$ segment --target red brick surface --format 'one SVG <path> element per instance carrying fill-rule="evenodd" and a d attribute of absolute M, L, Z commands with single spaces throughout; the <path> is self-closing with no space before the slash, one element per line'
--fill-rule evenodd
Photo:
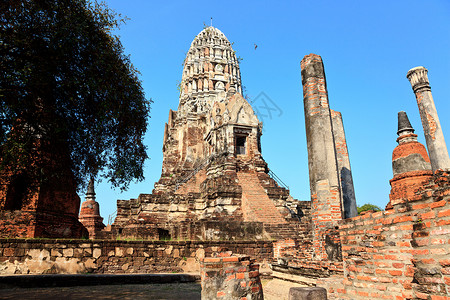
<path fill-rule="evenodd" d="M 28 160 L 33 166 L 41 168 L 41 172 L 47 176 L 44 180 L 36 178 L 27 168 L 13 171 L 6 169 L 0 173 L 0 238 L 40 237 L 63 238 L 80 238 L 87 235 L 87 231 L 78 220 L 78 214 L 80 206 L 80 199 L 76 192 L 73 175 L 70 169 L 70 159 L 68 153 L 64 152 L 64 145 L 53 145 L 37 140 Z M 29 178 L 20 184 L 17 178 Z"/>
<path fill-rule="evenodd" d="M 207 257 L 200 259 L 202 287 L 202 299 L 214 299 L 214 296 L 218 298 L 223 298 L 229 300 L 237 300 L 248 299 L 263 300 L 263 292 L 261 282 L 259 275 L 259 265 L 252 259 L 248 256 L 228 256 L 218 255 L 218 257 Z M 226 255 L 232 255 L 228 251 Z"/>
<path fill-rule="evenodd" d="M 279 212 L 275 206 L 273 201 L 268 197 L 267 193 L 262 186 L 256 173 L 248 172 L 238 172 L 237 176 L 239 180 L 239 184 L 242 188 L 242 208 L 244 217 L 244 221 L 257 221 L 272 224 L 281 224 L 286 223 L 286 221 Z"/>
<path fill-rule="evenodd" d="M 286 264 L 286 268 L 295 268 L 300 275 L 316 279 L 314 284 L 327 288 L 329 299 L 444 299 L 450 297 L 450 202 L 450 176 L 447 172 L 438 171 L 431 177 L 413 194 L 409 193 L 405 198 L 397 199 L 390 210 L 369 213 L 350 219 L 346 219 L 338 222 L 339 238 L 331 230 L 325 231 L 323 237 L 329 235 L 329 241 L 340 244 L 343 258 L 339 261 L 330 261 L 329 259 L 317 260 L 314 255 L 315 249 L 304 240 L 282 240 L 274 243 L 274 259 L 280 265 Z"/>
<path fill-rule="evenodd" d="M 394 205 L 392 210 L 370 214 L 343 221 L 340 227 L 345 278 L 343 282 L 346 288 L 339 290 L 339 299 L 362 299 L 368 296 L 377 299 L 443 299 L 448 298 L 450 294 L 448 283 L 448 263 L 450 259 L 450 249 L 448 236 L 450 232 L 450 218 L 447 214 L 450 200 L 450 182 L 448 173 L 438 172 L 432 180 L 414 195 Z"/>
<path fill-rule="evenodd" d="M 400 158 L 406 157 L 412 154 L 420 154 L 425 161 L 429 163 L 430 163 L 430 160 L 428 155 L 426 149 L 423 144 L 420 143 L 415 141 L 404 143 L 398 145 L 394 150 L 392 155 L 392 159 L 393 161 Z M 413 134 L 409 134 L 411 135 L 405 135 L 398 138 L 397 141 L 400 139 L 404 139 L 404 138 L 412 135 L 417 137 L 417 135 Z"/>

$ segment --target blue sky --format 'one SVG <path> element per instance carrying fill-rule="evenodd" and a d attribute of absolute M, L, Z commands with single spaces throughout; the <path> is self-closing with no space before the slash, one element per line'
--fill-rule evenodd
<path fill-rule="evenodd" d="M 397 112 L 403 110 L 407 112 L 420 141 L 425 144 L 420 118 L 415 98 L 406 76 L 408 70 L 419 65 L 427 67 L 433 95 L 447 143 L 450 148 L 450 0 L 364 1 L 186 1 L 106 0 L 107 5 L 130 20 L 117 32 L 134 65 L 140 72 L 146 96 L 154 101 L 145 140 L 150 158 L 146 163 L 144 182 L 130 185 L 129 190 L 123 193 L 112 189 L 105 180 L 96 186 L 97 198 L 105 221 L 116 209 L 116 200 L 135 198 L 141 193 L 151 193 L 154 185 L 161 173 L 163 132 L 169 109 L 178 109 L 177 83 L 181 81 L 182 63 L 193 39 L 213 17 L 213 26 L 218 28 L 227 36 L 238 56 L 243 59 L 240 65 L 243 84 L 256 107 L 263 103 L 256 97 L 263 91 L 282 111 L 263 118 L 262 154 L 269 166 L 290 188 L 293 197 L 302 200 L 309 200 L 309 183 L 300 68 L 300 60 L 309 53 L 321 55 L 324 62 L 331 109 L 342 112 L 349 151 L 358 206 L 370 202 L 383 208 L 387 203 L 392 175 L 391 156 L 396 144 Z"/>

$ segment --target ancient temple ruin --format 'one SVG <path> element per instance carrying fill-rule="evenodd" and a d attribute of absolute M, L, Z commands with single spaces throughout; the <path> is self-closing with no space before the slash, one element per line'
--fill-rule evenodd
<path fill-rule="evenodd" d="M 242 86 L 238 60 L 230 42 L 221 31 L 213 27 L 208 27 L 199 33 L 193 41 L 185 59 L 180 89 L 179 107 L 177 111 L 170 110 L 168 121 L 165 126 L 163 146 L 163 161 L 161 177 L 151 194 L 142 194 L 136 199 L 118 201 L 117 217 L 111 228 L 112 235 L 161 238 L 214 239 L 257 239 L 304 234 L 310 226 L 309 218 L 310 202 L 293 200 L 287 189 L 281 186 L 270 176 L 271 172 L 261 154 L 262 125 L 251 106 L 242 96 Z"/>
<path fill-rule="evenodd" d="M 260 266 L 269 262 L 276 291 L 276 279 L 311 287 L 325 287 L 328 299 L 448 299 L 450 294 L 450 244 L 448 238 L 450 230 L 450 160 L 431 93 L 426 69 L 422 67 L 412 68 L 408 74 L 420 111 L 427 147 L 417 141 L 417 136 L 405 112 L 398 112 L 397 144 L 392 154 L 393 177 L 390 181 L 391 190 L 386 211 L 369 211 L 356 217 L 356 204 L 348 152 L 341 113 L 330 108 L 322 58 L 314 54 L 306 55 L 301 62 L 301 70 L 311 193 L 311 201 L 299 201 L 292 198 L 287 190 L 271 177 L 271 172 L 261 154 L 262 126 L 249 103 L 243 97 L 238 61 L 229 41 L 218 29 L 209 26 L 193 40 L 184 64 L 178 111 L 170 111 L 164 134 L 162 174 L 151 194 L 141 194 L 135 199 L 118 201 L 117 217 L 112 225 L 104 226 L 95 197 L 94 182 L 90 182 L 79 216 L 80 223 L 74 219 L 79 205 L 70 176 L 40 187 L 34 195 L 26 188 L 23 170 L 16 174 L 0 174 L 4 188 L 0 200 L 0 274 L 87 273 L 201 272 L 204 297 L 210 299 L 262 299 L 263 293 L 259 275 Z M 68 156 L 61 152 L 55 157 L 47 156 L 48 146 L 41 144 L 35 156 L 66 164 Z M 23 239 L 12 240 L 10 236 L 31 237 L 83 236 L 88 233 L 91 240 Z"/>

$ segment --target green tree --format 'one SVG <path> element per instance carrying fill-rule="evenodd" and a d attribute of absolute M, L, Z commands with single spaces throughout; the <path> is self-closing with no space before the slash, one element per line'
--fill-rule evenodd
<path fill-rule="evenodd" d="M 50 174 L 44 174 L 43 167 L 31 162 L 33 145 L 37 139 L 54 147 L 56 152 L 64 148 L 70 156 L 70 166 L 78 187 L 85 184 L 91 176 L 102 176 L 108 179 L 114 187 L 126 189 L 131 180 L 143 180 L 143 167 L 147 154 L 142 140 L 146 130 L 151 100 L 146 100 L 137 70 L 131 64 L 129 56 L 125 55 L 119 38 L 111 32 L 121 24 L 120 17 L 102 4 L 92 3 L 87 0 L 3 0 L 0 4 L 0 140 L 2 155 L 0 168 L 16 169 L 33 167 L 33 174 L 44 180 Z M 20 128 L 20 134 L 14 134 L 13 128 Z"/>
<path fill-rule="evenodd" d="M 378 211 L 382 211 L 383 210 L 379 207 L 375 205 L 368 203 L 365 204 L 361 206 L 358 206 L 357 209 L 358 215 L 365 211 L 369 211 L 372 210 L 376 212 Z"/>

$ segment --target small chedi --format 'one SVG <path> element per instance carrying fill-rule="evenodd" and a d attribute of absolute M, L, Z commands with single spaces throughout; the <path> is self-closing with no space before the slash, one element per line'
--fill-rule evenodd
<path fill-rule="evenodd" d="M 82 203 L 79 215 L 79 220 L 87 230 L 89 234 L 89 239 L 95 239 L 99 237 L 98 234 L 101 238 L 101 231 L 106 227 L 103 223 L 103 219 L 100 215 L 99 204 L 96 200 L 94 186 L 94 179 L 90 179 L 84 202 Z"/>
<path fill-rule="evenodd" d="M 385 209 L 392 209 L 392 203 L 412 196 L 432 178 L 433 173 L 431 169 L 430 159 L 424 146 L 417 141 L 417 137 L 410 123 L 406 113 L 402 111 L 398 113 L 398 137 L 397 142 L 400 144 L 394 149 L 392 157 L 392 166 L 394 178 L 390 181 L 391 187 L 391 191 L 389 196 L 390 200 Z"/>

